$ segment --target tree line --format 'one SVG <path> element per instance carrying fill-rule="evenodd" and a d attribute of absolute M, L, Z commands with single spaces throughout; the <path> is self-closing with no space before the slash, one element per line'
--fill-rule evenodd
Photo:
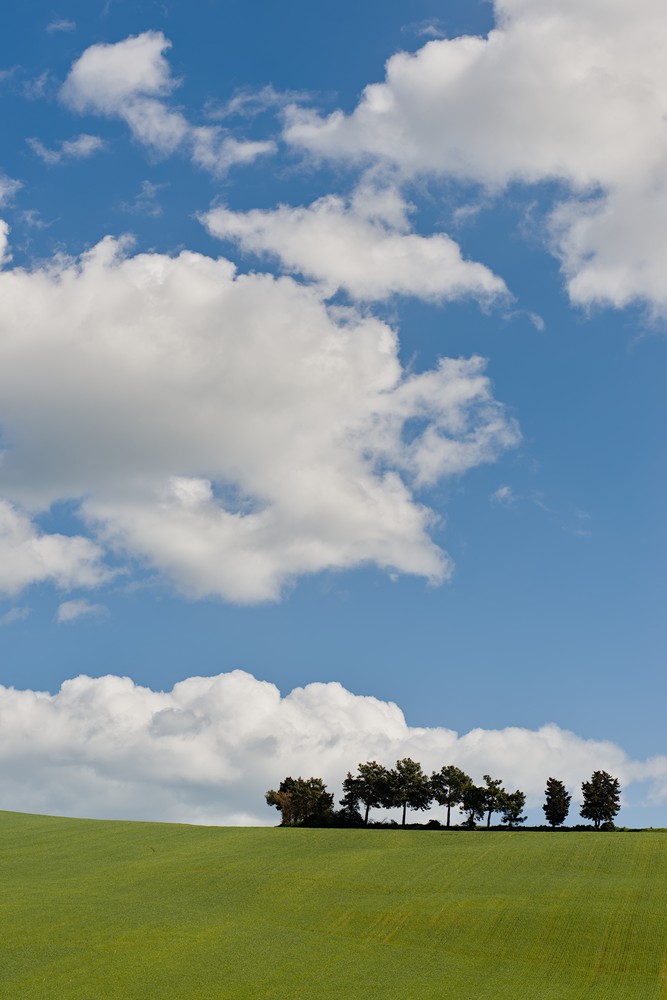
<path fill-rule="evenodd" d="M 502 824 L 513 830 L 525 822 L 525 795 L 521 790 L 507 791 L 500 780 L 485 774 L 481 785 L 477 785 L 469 775 L 455 765 L 447 765 L 428 776 L 419 763 L 409 758 L 397 760 L 395 768 L 388 768 L 376 761 L 360 763 L 355 773 L 348 772 L 343 784 L 343 797 L 339 800 L 340 809 L 334 809 L 334 798 L 321 778 L 284 778 L 277 790 L 271 789 L 266 793 L 266 803 L 281 812 L 281 826 L 314 825 L 369 826 L 370 810 L 378 808 L 400 808 L 402 812 L 401 825 L 405 827 L 407 811 L 426 811 L 434 802 L 446 809 L 446 827 L 450 827 L 452 809 L 459 809 L 465 814 L 464 827 L 473 829 L 483 821 L 489 829 L 493 815 L 499 815 Z M 595 771 L 588 782 L 582 782 L 581 817 L 592 821 L 595 829 L 613 828 L 613 822 L 620 809 L 620 783 L 605 771 Z M 548 777 L 543 808 L 547 823 L 553 828 L 563 825 L 569 813 L 571 797 L 561 780 Z"/>

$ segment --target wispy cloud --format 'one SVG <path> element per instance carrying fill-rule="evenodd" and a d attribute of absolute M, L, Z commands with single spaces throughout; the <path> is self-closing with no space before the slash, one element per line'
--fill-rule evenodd
<path fill-rule="evenodd" d="M 28 607 L 15 607 L 4 613 L 0 618 L 0 626 L 4 627 L 13 625 L 25 621 L 31 613 L 32 609 Z"/>
<path fill-rule="evenodd" d="M 25 99 L 35 101 L 53 97 L 57 89 L 57 82 L 48 70 L 44 70 L 41 74 L 34 78 L 24 81 L 22 88 L 22 92 Z"/>
<path fill-rule="evenodd" d="M 508 508 L 520 505 L 532 505 L 541 511 L 565 533 L 584 538 L 592 536 L 592 516 L 587 512 L 579 509 L 568 503 L 565 510 L 554 507 L 545 497 L 543 492 L 533 489 L 524 494 L 516 493 L 510 485 L 502 484 L 490 496 L 491 502 L 499 506 Z"/>
<path fill-rule="evenodd" d="M 303 103 L 309 101 L 312 96 L 306 91 L 278 91 L 270 85 L 258 89 L 246 88 L 238 88 L 229 100 L 222 104 L 208 103 L 205 110 L 208 117 L 214 120 L 222 120 L 233 117 L 252 118 L 268 110 L 282 108 L 292 103 Z"/>
<path fill-rule="evenodd" d="M 0 172 L 0 207 L 8 203 L 22 186 L 22 182 L 12 178 Z"/>
<path fill-rule="evenodd" d="M 442 38 L 446 36 L 445 22 L 439 18 L 427 18 L 416 22 L 412 22 L 403 26 L 401 30 L 405 34 L 410 34 L 431 39 Z"/>
<path fill-rule="evenodd" d="M 47 164 L 54 165 L 73 160 L 86 159 L 106 148 L 106 143 L 99 137 L 84 133 L 70 140 L 64 140 L 55 148 L 48 148 L 39 140 L 35 138 L 27 138 L 27 142 L 35 153 Z"/>
<path fill-rule="evenodd" d="M 46 30 L 48 33 L 69 32 L 73 32 L 76 28 L 76 22 L 68 19 L 55 19 L 47 25 Z"/>
<path fill-rule="evenodd" d="M 509 485 L 500 485 L 491 495 L 492 502 L 504 506 L 511 506 L 516 503 L 517 499 L 512 489 Z"/>
<path fill-rule="evenodd" d="M 109 610 L 105 605 L 92 603 L 84 599 L 77 599 L 64 602 L 60 604 L 56 612 L 55 621 L 59 624 L 72 623 L 83 618 L 101 618 L 109 616 Z"/>
<path fill-rule="evenodd" d="M 53 225 L 54 220 L 48 221 L 48 222 L 44 220 L 38 210 L 34 209 L 28 209 L 20 213 L 20 219 L 30 228 L 38 230 L 46 229 Z"/>
<path fill-rule="evenodd" d="M 157 199 L 158 192 L 168 186 L 165 184 L 154 184 L 147 180 L 141 181 L 141 188 L 135 199 L 130 202 L 123 202 L 120 207 L 124 212 L 152 217 L 157 217 L 161 215 L 163 210 Z"/>

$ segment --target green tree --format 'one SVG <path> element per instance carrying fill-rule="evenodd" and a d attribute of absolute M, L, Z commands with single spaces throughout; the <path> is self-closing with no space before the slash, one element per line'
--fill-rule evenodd
<path fill-rule="evenodd" d="M 548 823 L 554 828 L 563 824 L 568 814 L 571 800 L 571 795 L 567 792 L 564 783 L 554 778 L 548 777 L 545 792 L 545 802 L 542 808 Z"/>
<path fill-rule="evenodd" d="M 501 796 L 499 801 L 502 822 L 512 828 L 526 821 L 526 816 L 522 814 L 525 806 L 526 798 L 525 794 L 518 789 L 512 793 L 504 792 Z"/>
<path fill-rule="evenodd" d="M 267 791 L 265 798 L 268 805 L 273 806 L 281 812 L 281 826 L 291 826 L 324 819 L 332 811 L 334 796 L 326 791 L 326 785 L 322 779 L 313 777 L 307 779 L 287 777 L 280 784 L 279 789 Z"/>
<path fill-rule="evenodd" d="M 618 779 L 614 778 L 605 771 L 595 771 L 591 777 L 590 782 L 582 782 L 583 803 L 580 810 L 580 814 L 583 818 L 592 820 L 596 829 L 600 829 L 602 824 L 612 824 L 615 817 L 620 809 L 620 785 Z"/>
<path fill-rule="evenodd" d="M 499 779 L 492 779 L 490 775 L 486 774 L 482 776 L 485 782 L 486 803 L 485 804 L 487 815 L 487 828 L 490 827 L 492 813 L 500 811 L 502 806 L 503 798 L 506 794 L 502 786 L 502 781 Z"/>
<path fill-rule="evenodd" d="M 450 820 L 451 808 L 462 804 L 464 791 L 467 786 L 472 785 L 472 780 L 465 772 L 453 765 L 446 765 L 438 772 L 433 772 L 431 779 L 431 786 L 433 797 L 440 805 L 447 807 L 447 815 L 446 826 L 450 828 Z"/>
<path fill-rule="evenodd" d="M 375 761 L 358 764 L 358 774 L 352 775 L 349 771 L 343 783 L 344 796 L 339 803 L 346 809 L 357 809 L 360 803 L 364 806 L 364 825 L 368 824 L 370 808 L 381 807 L 390 795 L 390 773 L 387 768 Z"/>
<path fill-rule="evenodd" d="M 409 758 L 405 758 L 396 761 L 396 769 L 389 772 L 390 781 L 388 795 L 383 804 L 402 807 L 402 827 L 406 822 L 406 810 L 408 806 L 414 810 L 424 810 L 428 809 L 432 800 L 432 792 L 429 778 L 424 773 L 420 764 Z"/>
<path fill-rule="evenodd" d="M 461 804 L 464 812 L 467 813 L 466 825 L 470 828 L 474 828 L 477 821 L 482 820 L 486 812 L 487 794 L 487 789 L 483 786 L 476 786 L 472 782 L 463 789 Z"/>

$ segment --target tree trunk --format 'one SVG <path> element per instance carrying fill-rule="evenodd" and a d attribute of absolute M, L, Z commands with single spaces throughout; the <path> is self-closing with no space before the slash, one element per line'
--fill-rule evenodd
<path fill-rule="evenodd" d="M 366 809 L 365 813 L 364 824 L 366 825 L 368 824 L 370 805 L 366 803 Z"/>
<path fill-rule="evenodd" d="M 493 810 L 489 809 L 487 817 L 487 828 L 490 828 L 490 826 L 492 811 Z"/>
<path fill-rule="evenodd" d="M 406 822 L 406 814 L 407 802 L 404 802 L 403 805 L 402 826 L 405 826 Z"/>
<path fill-rule="evenodd" d="M 451 803 L 448 803 L 447 808 L 447 820 L 446 825 L 449 829 L 450 825 Z"/>

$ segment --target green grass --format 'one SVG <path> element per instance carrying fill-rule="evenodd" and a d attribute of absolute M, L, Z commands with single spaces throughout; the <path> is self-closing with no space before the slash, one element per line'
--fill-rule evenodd
<path fill-rule="evenodd" d="M 667 996 L 667 833 L 582 833 L 363 831 L 208 828 L 155 824 L 83 821 L 0 813 L 0 997 L 4 1000 L 222 1000 L 226 998 L 264 998 L 442 1000 L 539 1000 L 652 1000 Z"/>

